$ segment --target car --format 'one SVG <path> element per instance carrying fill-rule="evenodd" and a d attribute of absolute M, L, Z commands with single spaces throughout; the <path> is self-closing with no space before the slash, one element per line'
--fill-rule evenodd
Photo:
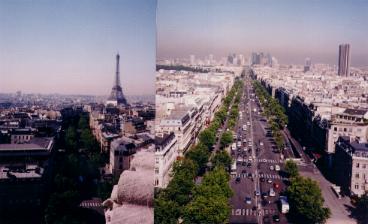
<path fill-rule="evenodd" d="M 239 183 L 241 180 L 241 178 L 240 177 L 236 177 L 235 182 L 235 183 Z"/>
<path fill-rule="evenodd" d="M 248 163 L 247 166 L 249 168 L 252 166 L 251 163 Z"/>
<path fill-rule="evenodd" d="M 279 165 L 275 165 L 275 169 L 276 171 L 280 171 L 280 166 Z"/>
<path fill-rule="evenodd" d="M 263 146 L 263 142 L 260 142 L 260 146 Z"/>
<path fill-rule="evenodd" d="M 274 170 L 274 166 L 271 165 L 269 168 L 272 172 Z"/>
<path fill-rule="evenodd" d="M 264 192 L 261 194 L 262 198 L 267 198 L 268 196 L 269 195 L 265 192 Z"/>
<path fill-rule="evenodd" d="M 265 182 L 265 178 L 263 177 L 261 177 L 260 180 L 261 182 Z"/>
<path fill-rule="evenodd" d="M 251 204 L 252 202 L 251 198 L 249 197 L 245 197 L 245 203 L 247 204 Z"/>
<path fill-rule="evenodd" d="M 280 185 L 278 183 L 274 183 L 273 185 L 275 189 L 279 189 Z"/>
<path fill-rule="evenodd" d="M 270 198 L 271 197 L 275 197 L 276 195 L 276 194 L 273 188 L 270 188 L 269 193 Z"/>
<path fill-rule="evenodd" d="M 251 161 L 253 160 L 252 157 L 253 156 L 249 156 L 248 160 Z"/>
<path fill-rule="evenodd" d="M 247 143 L 247 141 L 245 137 L 243 140 L 243 143 Z"/>
<path fill-rule="evenodd" d="M 276 222 L 280 222 L 280 218 L 279 215 L 274 215 L 273 217 L 273 221 Z"/>
<path fill-rule="evenodd" d="M 247 164 L 243 159 L 242 166 L 246 166 Z"/>
<path fill-rule="evenodd" d="M 273 182 L 271 181 L 273 180 L 269 179 L 266 181 L 270 184 Z"/>
<path fill-rule="evenodd" d="M 245 146 L 243 150 L 245 152 L 247 152 L 248 150 Z"/>
<path fill-rule="evenodd" d="M 241 141 L 238 141 L 237 143 L 237 147 L 241 147 L 242 145 Z"/>
<path fill-rule="evenodd" d="M 237 159 L 237 162 L 243 162 L 243 158 L 239 156 Z"/>
<path fill-rule="evenodd" d="M 255 196 L 260 196 L 260 191 L 258 190 L 255 191 Z"/>
<path fill-rule="evenodd" d="M 252 178 L 252 173 L 248 173 L 247 177 L 250 178 Z"/>
<path fill-rule="evenodd" d="M 245 174 L 246 172 L 245 168 L 243 171 L 242 169 L 242 174 Z"/>

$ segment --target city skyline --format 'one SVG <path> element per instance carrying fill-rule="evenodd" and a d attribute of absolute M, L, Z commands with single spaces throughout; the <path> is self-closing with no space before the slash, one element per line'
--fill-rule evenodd
<path fill-rule="evenodd" d="M 118 52 L 121 57 L 121 81 L 124 93 L 128 95 L 154 95 L 155 61 L 155 29 L 156 1 L 142 0 L 132 2 L 127 0 L 121 1 L 114 0 L 109 2 L 91 1 L 79 1 L 75 2 L 67 1 L 39 1 L 35 2 L 15 1 L 0 1 L 0 28 L 3 32 L 0 36 L 0 92 L 7 93 L 13 93 L 19 90 L 25 93 L 32 93 L 51 94 L 49 93 L 92 95 L 109 95 L 114 82 L 115 66 L 115 56 Z"/>
<path fill-rule="evenodd" d="M 368 19 L 366 12 L 368 8 L 368 3 L 361 1 L 355 1 L 355 4 L 339 1 L 327 1 L 323 2 L 311 1 L 280 1 L 276 2 L 268 1 L 208 1 L 204 0 L 187 2 L 162 0 L 158 2 L 157 21 L 157 59 L 170 58 L 189 58 L 189 55 L 194 54 L 199 57 L 212 54 L 217 58 L 233 52 L 249 56 L 253 52 L 268 52 L 275 56 L 283 64 L 304 64 L 305 58 L 309 57 L 316 63 L 338 64 L 338 45 L 348 42 L 351 46 L 351 66 L 359 67 L 368 65 L 368 41 L 364 38 L 368 31 L 364 28 L 364 24 Z"/>

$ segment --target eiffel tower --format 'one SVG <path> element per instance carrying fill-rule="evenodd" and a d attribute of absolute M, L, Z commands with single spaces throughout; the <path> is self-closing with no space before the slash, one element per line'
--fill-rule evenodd
<path fill-rule="evenodd" d="M 126 106 L 127 105 L 127 101 L 123 93 L 120 81 L 119 62 L 120 56 L 118 53 L 116 56 L 116 68 L 115 81 L 111 91 L 111 93 L 107 101 L 107 104 L 111 104 L 115 106 L 120 105 Z"/>

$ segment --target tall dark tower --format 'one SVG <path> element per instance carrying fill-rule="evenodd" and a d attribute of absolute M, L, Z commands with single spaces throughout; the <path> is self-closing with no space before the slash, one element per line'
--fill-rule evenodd
<path fill-rule="evenodd" d="M 120 82 L 119 62 L 120 57 L 118 53 L 116 56 L 116 68 L 115 81 L 110 95 L 107 101 L 107 104 L 120 105 L 127 105 L 127 102 L 122 90 L 122 88 Z"/>

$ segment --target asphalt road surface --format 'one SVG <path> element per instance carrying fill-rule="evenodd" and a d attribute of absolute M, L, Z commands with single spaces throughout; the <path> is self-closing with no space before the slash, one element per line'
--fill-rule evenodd
<path fill-rule="evenodd" d="M 284 161 L 280 159 L 280 154 L 273 151 L 275 145 L 269 132 L 269 128 L 265 119 L 258 113 L 260 109 L 256 102 L 250 79 L 247 74 L 244 80 L 245 85 L 244 91 L 239 108 L 240 112 L 238 122 L 234 130 L 237 135 L 236 143 L 241 142 L 241 146 L 231 152 L 233 159 L 237 161 L 237 167 L 236 174 L 233 172 L 230 183 L 235 195 L 230 200 L 232 211 L 230 218 L 230 223 L 274 223 L 273 216 L 280 215 L 280 223 L 287 223 L 285 216 L 279 212 L 278 201 L 280 193 L 285 189 L 285 181 L 287 181 L 283 174 Z M 270 196 L 270 188 L 274 188 L 275 196 Z M 275 165 L 280 167 L 282 171 L 275 171 Z M 256 196 L 255 191 L 257 191 L 262 195 Z M 245 198 L 250 198 L 247 203 Z M 247 128 L 243 131 L 243 126 Z"/>

